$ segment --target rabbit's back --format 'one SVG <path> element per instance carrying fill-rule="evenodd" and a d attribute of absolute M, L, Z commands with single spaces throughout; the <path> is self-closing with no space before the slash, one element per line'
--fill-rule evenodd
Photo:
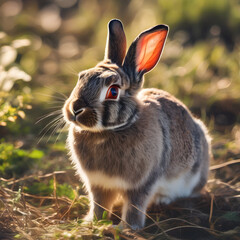
<path fill-rule="evenodd" d="M 158 192 L 159 189 L 161 193 L 161 198 L 164 199 L 164 195 L 168 196 L 173 194 L 174 195 L 166 198 L 165 202 L 169 202 L 172 198 L 190 195 L 192 192 L 201 190 L 207 180 L 210 154 L 210 138 L 204 125 L 199 119 L 195 119 L 185 105 L 177 99 L 168 93 L 164 91 L 156 89 L 143 89 L 138 96 L 145 104 L 155 104 L 158 114 L 159 128 L 161 128 L 163 149 L 160 162 L 163 174 L 159 178 L 153 191 Z"/>

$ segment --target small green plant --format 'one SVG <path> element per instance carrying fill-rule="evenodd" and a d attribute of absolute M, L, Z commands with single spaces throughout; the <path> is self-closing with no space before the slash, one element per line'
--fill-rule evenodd
<path fill-rule="evenodd" d="M 35 182 L 31 185 L 27 187 L 24 188 L 24 192 L 35 195 L 45 196 L 49 196 L 53 194 L 54 190 L 54 182 L 52 178 L 50 181 L 46 183 L 42 182 Z M 73 197 L 75 197 L 73 188 L 68 184 L 66 183 L 62 184 L 57 184 L 56 187 L 56 195 L 59 197 L 65 196 L 72 200 L 75 198 Z"/>
<path fill-rule="evenodd" d="M 27 94 L 19 93 L 19 95 L 15 96 L 7 92 L 0 91 L 0 126 L 6 126 L 10 123 L 16 121 L 19 117 L 23 119 L 25 118 L 25 114 L 24 110 L 29 109 L 31 109 L 31 105 L 28 104 L 29 101 L 31 97 Z"/>
<path fill-rule="evenodd" d="M 34 164 L 45 155 L 42 151 L 35 149 L 29 151 L 15 147 L 13 144 L 4 142 L 3 138 L 0 142 L 0 172 L 1 176 L 6 177 L 4 178 L 18 177 L 22 176 L 25 172 L 29 171 Z"/>

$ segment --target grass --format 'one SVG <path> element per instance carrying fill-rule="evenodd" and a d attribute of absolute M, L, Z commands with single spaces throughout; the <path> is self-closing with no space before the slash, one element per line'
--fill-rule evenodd
<path fill-rule="evenodd" d="M 153 206 L 148 210 L 146 227 L 139 231 L 121 230 L 116 226 L 119 222 L 119 218 L 113 216 L 111 221 L 106 219 L 96 220 L 91 223 L 85 222 L 81 220 L 88 210 L 88 199 L 79 183 L 78 177 L 74 177 L 74 170 L 56 171 L 51 173 L 40 175 L 35 174 L 16 179 L 1 179 L 0 196 L 0 236 L 4 239 L 92 239 L 191 239 L 239 239 L 240 231 L 240 216 L 239 199 L 240 195 L 239 180 L 240 177 L 239 170 L 240 159 L 235 158 L 240 154 L 240 149 L 230 143 L 225 143 L 225 151 L 219 148 L 222 143 L 222 139 L 214 140 L 213 147 L 213 152 L 215 159 L 210 168 L 210 177 L 207 186 L 207 192 L 197 198 L 180 199 L 169 205 Z M 113 212 L 120 217 L 120 208 L 119 205 Z M 222 162 L 222 158 L 226 158 L 227 155 L 227 161 Z"/>

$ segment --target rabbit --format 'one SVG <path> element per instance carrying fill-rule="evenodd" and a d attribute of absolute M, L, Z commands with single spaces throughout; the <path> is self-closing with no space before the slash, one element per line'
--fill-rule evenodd
<path fill-rule="evenodd" d="M 111 212 L 113 205 L 120 194 L 124 200 L 121 219 L 124 226 L 137 230 L 144 227 L 147 208 L 153 203 L 169 203 L 178 198 L 191 196 L 200 192 L 206 183 L 208 177 L 209 161 L 211 153 L 211 140 L 206 127 L 202 122 L 194 117 L 183 103 L 170 94 L 162 90 L 154 89 L 142 89 L 143 81 L 143 75 L 153 69 L 159 60 L 168 34 L 168 25 L 158 25 L 141 33 L 133 42 L 126 53 L 126 38 L 121 20 L 113 19 L 108 23 L 108 33 L 104 60 L 93 68 L 80 72 L 77 84 L 64 104 L 63 111 L 64 119 L 69 125 L 67 144 L 74 165 L 89 194 L 90 204 L 90 209 L 86 219 L 90 221 L 95 216 L 100 219 L 105 209 Z"/>

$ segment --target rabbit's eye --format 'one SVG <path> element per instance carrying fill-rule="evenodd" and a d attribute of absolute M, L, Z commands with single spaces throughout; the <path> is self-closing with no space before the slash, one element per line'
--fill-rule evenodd
<path fill-rule="evenodd" d="M 116 99 L 118 98 L 119 90 L 119 86 L 115 85 L 112 85 L 112 87 L 111 85 L 107 91 L 105 99 Z"/>

